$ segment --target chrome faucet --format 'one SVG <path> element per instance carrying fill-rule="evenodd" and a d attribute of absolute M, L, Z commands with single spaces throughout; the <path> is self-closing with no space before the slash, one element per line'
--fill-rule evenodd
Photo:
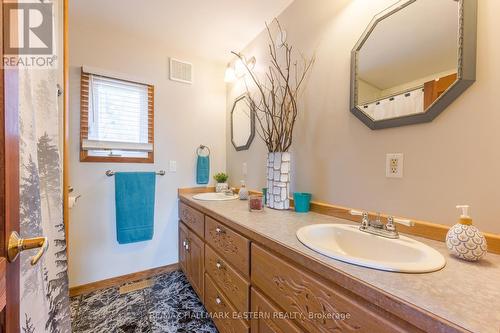
<path fill-rule="evenodd" d="M 379 236 L 386 237 L 386 238 L 395 239 L 399 238 L 399 234 L 396 228 L 396 223 L 404 225 L 411 227 L 415 225 L 413 221 L 406 219 L 401 219 L 390 216 L 387 218 L 387 222 L 385 225 L 381 220 L 381 214 L 378 212 L 376 220 L 370 220 L 368 212 L 366 212 L 351 210 L 350 214 L 354 216 L 362 216 L 361 227 L 360 225 L 359 230 L 365 232 Z"/>

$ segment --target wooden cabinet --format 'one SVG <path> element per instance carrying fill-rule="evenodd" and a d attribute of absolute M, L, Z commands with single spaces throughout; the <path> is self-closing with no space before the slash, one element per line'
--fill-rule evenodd
<path fill-rule="evenodd" d="M 203 299 L 204 283 L 204 242 L 193 231 L 189 229 L 182 223 L 180 223 L 179 240 L 179 259 L 181 268 L 194 289 L 199 296 Z"/>
<path fill-rule="evenodd" d="M 382 308 L 382 302 L 371 302 L 357 293 L 331 279 L 327 279 L 303 266 L 296 263 L 290 258 L 286 259 L 265 247 L 253 239 L 250 232 L 243 235 L 241 229 L 233 230 L 230 223 L 223 223 L 187 205 L 188 201 L 179 204 L 181 222 L 179 232 L 179 258 L 180 266 L 207 309 L 214 317 L 214 322 L 220 332 L 286 333 L 311 332 L 329 333 L 334 332 L 424 332 L 415 326 Z M 440 324 L 431 323 L 424 327 L 437 328 L 432 330 L 444 332 Z M 417 326 L 420 316 L 424 316 L 426 312 L 418 312 L 416 317 Z"/>
<path fill-rule="evenodd" d="M 331 282 L 327 282 L 312 274 L 282 259 L 257 245 L 252 244 L 251 256 L 252 266 L 251 279 L 252 285 L 257 287 L 287 312 L 299 314 L 293 318 L 297 324 L 301 326 L 308 332 L 349 332 L 353 331 L 366 332 L 419 332 L 421 331 L 380 308 L 366 301 L 357 295 Z"/>
<path fill-rule="evenodd" d="M 240 271 L 243 275 L 248 276 L 250 267 L 250 241 L 241 235 L 219 222 L 210 217 L 206 216 L 205 223 L 205 236 L 206 242 L 212 246 L 217 251 L 225 257 L 227 261 Z"/>
<path fill-rule="evenodd" d="M 179 201 L 179 216 L 182 221 L 195 233 L 202 238 L 204 237 L 204 215 L 200 212 L 189 206 Z"/>
<path fill-rule="evenodd" d="M 245 333 L 249 332 L 249 326 L 243 319 L 239 318 L 239 314 L 228 299 L 219 289 L 207 273 L 205 276 L 205 291 L 204 304 L 208 311 L 213 314 L 213 318 L 218 330 L 222 333 L 230 332 L 233 333 Z"/>
<path fill-rule="evenodd" d="M 181 270 L 185 273 L 183 274 L 187 275 L 187 252 L 186 250 L 188 242 L 188 231 L 186 227 L 183 223 L 179 222 L 179 263 Z"/>
<path fill-rule="evenodd" d="M 251 333 L 301 333 L 302 331 L 292 322 L 290 318 L 294 318 L 292 314 L 287 314 L 283 311 L 279 309 L 269 300 L 263 295 L 253 288 L 252 287 L 251 294 L 252 311 L 255 315 L 251 322 Z"/>
<path fill-rule="evenodd" d="M 210 246 L 206 245 L 205 250 L 205 270 L 224 293 L 229 297 L 231 302 L 239 312 L 243 312 L 248 311 L 249 305 L 249 295 L 250 283 L 243 278 L 232 266 L 225 261 L 223 257 L 216 253 Z"/>

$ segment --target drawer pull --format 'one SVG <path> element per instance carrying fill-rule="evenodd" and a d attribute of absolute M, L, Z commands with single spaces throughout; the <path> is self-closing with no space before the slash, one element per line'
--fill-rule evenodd
<path fill-rule="evenodd" d="M 190 247 L 189 244 L 189 240 L 188 242 L 186 239 L 185 244 L 184 246 L 186 251 L 189 252 Z"/>
<path fill-rule="evenodd" d="M 222 302 L 222 300 L 218 297 L 217 296 L 215 300 L 216 304 L 219 304 L 219 306 Z"/>
<path fill-rule="evenodd" d="M 215 230 L 217 234 L 224 234 L 225 232 L 225 230 L 221 229 L 223 228 L 217 227 Z"/>
<path fill-rule="evenodd" d="M 218 270 L 223 269 L 223 264 L 221 262 L 217 261 L 215 267 L 216 265 L 216 267 Z"/>

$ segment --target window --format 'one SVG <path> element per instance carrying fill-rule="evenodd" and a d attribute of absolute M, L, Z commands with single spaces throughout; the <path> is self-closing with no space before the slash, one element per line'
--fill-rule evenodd
<path fill-rule="evenodd" d="M 116 77 L 99 71 L 82 68 L 81 79 L 81 143 L 80 160 L 86 162 L 103 162 L 154 163 L 154 156 L 153 114 L 154 110 L 154 86 Z"/>

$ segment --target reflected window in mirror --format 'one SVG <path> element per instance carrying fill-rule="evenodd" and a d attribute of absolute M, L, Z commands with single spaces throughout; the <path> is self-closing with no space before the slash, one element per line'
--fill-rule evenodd
<path fill-rule="evenodd" d="M 353 50 L 353 64 L 351 100 L 351 111 L 366 124 L 374 129 L 404 125 L 421 122 L 430 121 L 436 116 L 475 80 L 476 24 L 476 0 L 404 0 L 376 16 Z M 447 93 L 455 88 L 453 95 Z M 468 14 L 469 20 L 463 19 Z"/>

